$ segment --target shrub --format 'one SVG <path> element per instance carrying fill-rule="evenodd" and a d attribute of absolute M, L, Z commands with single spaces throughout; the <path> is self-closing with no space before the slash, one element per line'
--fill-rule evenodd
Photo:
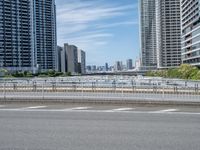
<path fill-rule="evenodd" d="M 147 76 L 151 76 L 155 77 L 155 76 L 159 77 L 176 78 L 187 79 L 200 80 L 200 71 L 197 67 L 189 65 L 190 64 L 184 64 L 182 65 L 178 68 L 171 69 L 165 70 L 151 71 L 146 74 Z"/>

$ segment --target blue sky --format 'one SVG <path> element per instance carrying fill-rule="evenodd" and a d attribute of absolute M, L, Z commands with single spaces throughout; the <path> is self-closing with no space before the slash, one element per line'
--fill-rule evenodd
<path fill-rule="evenodd" d="M 57 27 L 58 45 L 63 46 L 64 42 L 65 43 L 73 44 L 86 51 L 87 55 L 87 64 L 104 65 L 105 62 L 107 62 L 111 65 L 117 60 L 125 61 L 125 60 L 130 58 L 135 60 L 135 58 L 139 56 L 139 36 L 138 13 L 138 0 L 56 0 L 57 10 Z"/>

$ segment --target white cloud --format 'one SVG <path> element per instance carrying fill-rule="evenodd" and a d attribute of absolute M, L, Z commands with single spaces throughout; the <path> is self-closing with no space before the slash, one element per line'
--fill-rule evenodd
<path fill-rule="evenodd" d="M 115 27 L 122 26 L 136 25 L 138 25 L 138 22 L 134 21 L 127 21 L 123 22 L 119 22 L 108 24 L 100 24 L 96 26 L 96 27 L 100 29 L 107 28 Z"/>
<path fill-rule="evenodd" d="M 58 31 L 57 29 L 58 35 L 58 45 L 62 45 L 67 42 L 71 44 L 75 44 L 81 48 L 86 49 L 94 45 L 99 46 L 106 45 L 108 40 L 114 36 L 114 35 L 104 30 L 105 28 L 132 25 L 136 23 L 132 21 L 125 21 L 121 22 L 109 23 L 109 20 L 118 17 L 122 18 L 123 14 L 125 16 L 128 12 L 136 8 L 135 4 L 131 5 L 117 5 L 114 1 L 113 4 L 107 3 L 103 0 L 84 1 L 78 0 L 68 0 L 68 2 L 60 5 L 57 1 L 57 15 Z"/>
<path fill-rule="evenodd" d="M 113 36 L 113 34 L 108 33 L 104 33 L 100 31 L 101 32 L 86 32 L 80 33 L 77 37 L 76 35 L 72 35 L 69 37 L 64 37 L 64 35 L 61 39 L 61 42 L 65 43 L 66 41 L 71 44 L 74 44 L 81 48 L 86 50 L 91 49 L 94 45 L 97 46 L 102 46 L 108 44 L 107 39 Z"/>
<path fill-rule="evenodd" d="M 68 10 L 61 13 L 58 12 L 58 18 L 59 20 L 66 21 L 66 23 L 87 23 L 93 21 L 99 21 L 105 19 L 122 15 L 124 15 L 123 9 L 124 10 L 130 8 L 130 5 L 129 7 L 125 7 L 111 8 L 101 8 L 95 7 L 97 8 L 86 8 L 88 9 L 83 8 L 78 10 L 74 10 L 68 11 Z"/>

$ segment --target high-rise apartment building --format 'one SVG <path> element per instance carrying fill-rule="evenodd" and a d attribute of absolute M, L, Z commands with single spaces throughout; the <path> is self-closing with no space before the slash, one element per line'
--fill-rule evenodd
<path fill-rule="evenodd" d="M 62 56 L 63 52 L 63 48 L 59 46 L 57 46 L 56 57 L 56 71 L 61 72 L 62 62 L 61 61 L 62 59 L 61 58 L 63 55 Z"/>
<path fill-rule="evenodd" d="M 35 65 L 38 65 L 40 70 L 42 71 L 46 71 L 51 69 L 55 70 L 56 68 L 56 62 L 55 58 L 57 45 L 56 36 L 56 15 L 55 0 L 33 0 L 33 15 L 35 19 L 34 21 L 33 19 L 34 25 L 35 39 Z"/>
<path fill-rule="evenodd" d="M 158 69 L 167 68 L 172 68 L 180 66 L 181 62 L 181 19 L 180 0 L 140 0 L 140 25 L 141 47 L 141 64 L 142 68 L 146 70 L 160 68 Z"/>
<path fill-rule="evenodd" d="M 123 69 L 123 65 L 122 61 L 116 61 L 115 63 L 114 70 L 117 71 L 122 71 Z"/>
<path fill-rule="evenodd" d="M 33 46 L 34 46 L 32 42 L 33 38 L 32 36 L 33 34 L 32 13 L 31 9 L 32 5 L 30 0 L 20 0 L 22 1 L 14 0 L 0 0 L 0 68 L 2 68 L 6 69 L 10 71 L 17 71 L 21 70 L 32 71 L 33 69 Z"/>
<path fill-rule="evenodd" d="M 105 71 L 108 71 L 109 70 L 109 66 L 108 63 L 105 63 Z"/>
<path fill-rule="evenodd" d="M 82 74 L 85 74 L 86 72 L 86 54 L 83 50 L 79 49 L 78 52 L 78 72 Z"/>
<path fill-rule="evenodd" d="M 129 70 L 133 69 L 133 60 L 132 59 L 128 59 L 126 62 L 126 69 Z"/>
<path fill-rule="evenodd" d="M 67 67 L 67 71 L 72 73 L 73 74 L 77 74 L 78 72 L 78 48 L 76 46 L 67 44 L 64 44 L 64 50 L 66 53 Z"/>
<path fill-rule="evenodd" d="M 62 72 L 64 73 L 69 72 L 73 74 L 77 74 L 79 73 L 81 74 L 85 74 L 86 72 L 86 55 L 85 51 L 84 51 L 80 49 L 74 45 L 70 45 L 66 43 L 65 45 L 64 43 L 64 48 L 60 47 L 58 47 L 58 62 L 60 62 L 61 73 Z M 62 52 L 59 52 L 60 51 Z"/>
<path fill-rule="evenodd" d="M 192 64 L 190 65 L 200 66 L 200 1 L 198 0 L 181 0 L 181 10 L 182 18 L 181 16 L 182 22 L 182 59 L 183 63 Z"/>
<path fill-rule="evenodd" d="M 156 0 L 156 35 L 157 41 L 156 39 L 157 51 L 157 67 L 160 68 L 173 68 L 181 65 L 181 21 L 180 0 Z"/>
<path fill-rule="evenodd" d="M 91 70 L 92 72 L 96 72 L 97 71 L 97 67 L 98 66 L 95 65 L 91 66 Z"/>
<path fill-rule="evenodd" d="M 155 10 L 156 4 L 156 0 L 141 0 L 139 1 L 140 17 L 140 32 L 141 50 L 141 58 L 142 62 L 141 63 L 142 67 L 152 68 L 156 68 L 157 66 L 157 60 L 156 41 L 156 8 Z"/>
<path fill-rule="evenodd" d="M 67 48 L 65 45 L 60 54 L 62 55 L 58 57 L 58 58 L 62 59 L 60 60 L 61 64 L 60 67 L 61 65 L 61 72 L 65 73 L 68 72 L 67 63 L 67 49 L 65 48 Z"/>
<path fill-rule="evenodd" d="M 53 0 L 0 0 L 0 68 L 6 69 L 10 71 L 30 71 L 34 72 L 38 69 L 41 69 L 41 71 L 45 71 L 51 69 L 55 69 L 55 63 L 56 41 L 56 22 L 55 1 Z"/>

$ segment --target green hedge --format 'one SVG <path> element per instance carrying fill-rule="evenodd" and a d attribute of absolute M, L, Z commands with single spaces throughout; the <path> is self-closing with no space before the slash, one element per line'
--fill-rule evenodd
<path fill-rule="evenodd" d="M 61 72 L 57 72 L 53 70 L 49 70 L 49 71 L 36 74 L 32 74 L 31 72 L 23 71 L 25 72 L 20 72 L 18 71 L 14 73 L 9 73 L 8 71 L 4 70 L 0 70 L 0 74 L 1 72 L 4 73 L 4 77 L 7 78 L 14 78 L 12 77 L 16 78 L 15 77 L 17 78 L 26 77 L 24 78 L 29 77 L 57 77 L 61 76 L 63 77 L 67 76 L 71 76 L 71 73 L 70 72 L 66 73 L 65 74 Z"/>
<path fill-rule="evenodd" d="M 174 78 L 186 79 L 195 80 L 200 80 L 200 69 L 194 66 L 192 66 L 188 64 L 184 64 L 182 65 L 178 68 L 165 70 L 151 71 L 147 72 L 147 76 L 157 77 Z"/>

